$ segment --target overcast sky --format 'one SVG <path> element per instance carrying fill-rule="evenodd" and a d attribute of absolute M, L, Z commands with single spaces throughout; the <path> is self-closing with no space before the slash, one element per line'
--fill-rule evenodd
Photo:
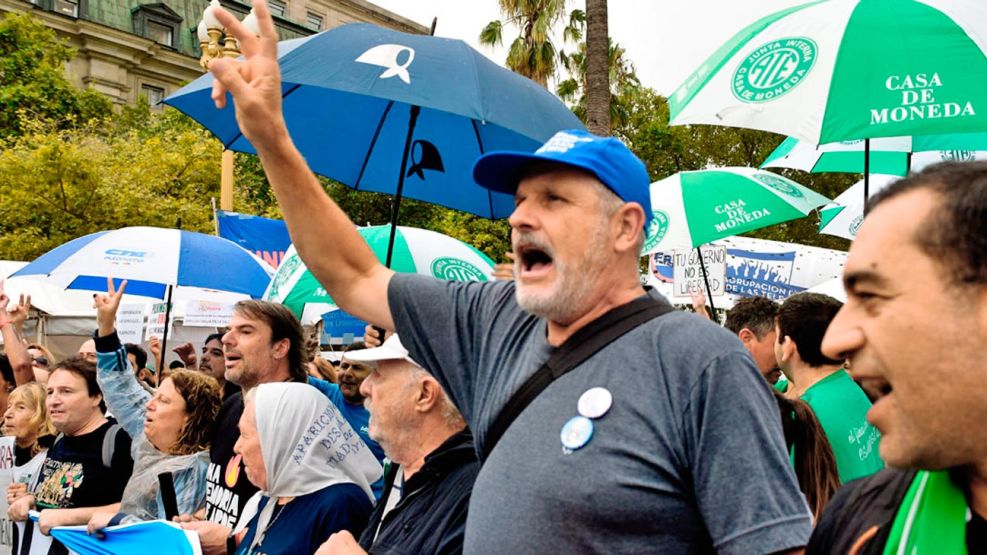
<path fill-rule="evenodd" d="M 787 7 L 804 3 L 800 0 L 609 0 L 609 35 L 625 48 L 642 83 L 668 96 L 695 69 L 724 42 L 745 26 L 759 18 Z M 493 51 L 477 44 L 477 36 L 486 23 L 500 17 L 497 0 L 369 0 L 380 6 L 427 26 L 437 16 L 436 35 L 465 40 L 497 63 L 504 64 L 505 50 Z M 585 7 L 585 0 L 569 0 L 568 9 Z M 505 33 L 505 42 L 516 37 L 516 30 L 512 36 Z"/>

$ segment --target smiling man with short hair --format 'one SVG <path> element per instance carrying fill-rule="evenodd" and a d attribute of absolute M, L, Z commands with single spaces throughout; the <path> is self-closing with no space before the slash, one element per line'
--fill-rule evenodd
<path fill-rule="evenodd" d="M 938 164 L 891 185 L 870 199 L 866 217 L 850 250 L 843 274 L 848 299 L 828 328 L 821 347 L 828 357 L 850 360 L 850 374 L 876 399 L 866 418 L 881 432 L 880 455 L 891 468 L 840 489 L 821 518 L 808 550 L 814 553 L 845 553 L 853 546 L 856 553 L 987 553 L 987 374 L 982 366 L 987 351 L 987 162 Z"/>

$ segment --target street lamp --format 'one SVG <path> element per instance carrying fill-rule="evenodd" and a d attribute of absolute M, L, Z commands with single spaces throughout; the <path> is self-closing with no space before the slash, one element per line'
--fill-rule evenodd
<path fill-rule="evenodd" d="M 205 8 L 202 19 L 197 28 L 197 35 L 200 42 L 201 55 L 200 64 L 204 70 L 208 70 L 209 63 L 213 60 L 223 57 L 235 58 L 240 55 L 239 46 L 235 37 L 224 29 L 214 14 L 214 10 L 220 7 L 220 0 L 211 0 L 210 5 Z M 225 149 L 222 154 L 220 208 L 225 211 L 231 211 L 233 203 L 233 151 Z M 253 8 L 242 22 L 245 27 L 256 35 L 260 35 L 259 28 Z"/>

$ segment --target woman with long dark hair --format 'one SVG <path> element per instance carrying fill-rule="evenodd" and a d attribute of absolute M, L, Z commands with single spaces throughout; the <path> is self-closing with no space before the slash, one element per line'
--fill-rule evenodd
<path fill-rule="evenodd" d="M 834 454 L 823 429 L 808 404 L 800 400 L 787 398 L 776 391 L 772 390 L 779 407 L 786 444 L 792 454 L 794 470 L 801 489 L 816 520 L 826 505 L 841 485 Z"/>

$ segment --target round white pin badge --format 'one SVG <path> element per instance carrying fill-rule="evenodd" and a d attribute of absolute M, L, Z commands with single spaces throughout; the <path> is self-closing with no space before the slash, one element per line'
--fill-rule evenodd
<path fill-rule="evenodd" d="M 578 413 L 586 418 L 595 419 L 599 418 L 606 414 L 611 408 L 613 401 L 613 396 L 606 388 L 600 387 L 594 387 L 584 392 L 580 397 L 577 405 Z"/>

